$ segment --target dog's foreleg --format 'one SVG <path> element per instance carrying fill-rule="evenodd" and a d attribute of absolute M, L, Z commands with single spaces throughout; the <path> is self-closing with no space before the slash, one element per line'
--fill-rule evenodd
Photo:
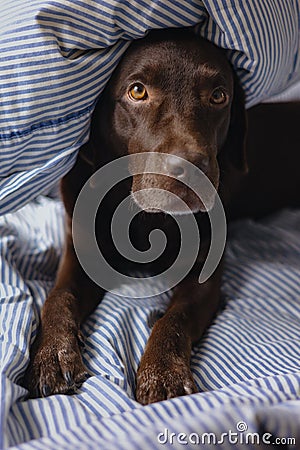
<path fill-rule="evenodd" d="M 88 375 L 82 361 L 80 346 L 84 345 L 80 328 L 80 324 L 89 315 L 99 302 L 103 293 L 87 276 L 82 269 L 77 259 L 73 245 L 72 238 L 69 225 L 66 239 L 65 250 L 58 272 L 56 283 L 46 300 L 42 310 L 40 326 L 37 337 L 32 348 L 29 367 L 26 375 L 27 383 L 31 396 L 46 396 L 56 393 L 66 393 L 71 392 L 85 380 Z"/>
<path fill-rule="evenodd" d="M 155 323 L 139 367 L 137 378 L 136 398 L 141 404 L 146 404 L 196 392 L 197 388 L 193 379 L 190 368 L 190 360 L 192 344 L 201 338 L 213 319 L 218 309 L 219 304 L 221 269 L 220 266 L 209 280 L 200 285 L 195 276 L 189 276 L 176 287 L 169 307 L 164 316 Z"/>

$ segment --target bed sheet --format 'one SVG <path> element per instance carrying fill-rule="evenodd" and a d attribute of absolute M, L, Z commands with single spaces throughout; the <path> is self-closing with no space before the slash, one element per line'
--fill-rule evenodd
<path fill-rule="evenodd" d="M 199 442 L 202 448 L 210 448 L 213 442 L 217 448 L 271 448 L 270 443 L 280 439 L 296 439 L 296 445 L 290 440 L 290 448 L 300 448 L 300 211 L 287 210 L 259 223 L 246 220 L 230 226 L 222 289 L 223 306 L 201 343 L 193 348 L 191 366 L 200 393 L 143 407 L 134 400 L 135 373 L 153 322 L 165 310 L 169 294 L 141 299 L 131 298 L 132 291 L 121 287 L 120 296 L 108 294 L 82 327 L 86 343 L 82 356 L 91 376 L 73 396 L 57 395 L 42 399 L 27 399 L 27 391 L 22 386 L 22 377 L 28 364 L 29 346 L 35 336 L 42 304 L 53 282 L 63 241 L 63 209 L 59 201 L 45 197 L 38 198 L 13 214 L 0 217 L 0 252 L 1 276 L 0 291 L 1 369 L 0 386 L 1 402 L 0 447 L 19 449 L 140 449 L 196 447 Z"/>
<path fill-rule="evenodd" d="M 1 0 L 0 61 L 0 214 L 14 211 L 41 193 L 45 193 L 60 178 L 69 171 L 75 161 L 78 150 L 88 140 L 90 119 L 96 102 L 121 57 L 132 41 L 142 37 L 151 29 L 174 27 L 194 27 L 195 32 L 224 49 L 239 78 L 246 95 L 247 108 L 285 92 L 284 99 L 291 95 L 299 100 L 299 91 L 295 92 L 293 86 L 300 81 L 300 4 L 298 0 L 225 1 L 219 0 L 79 0 Z"/>

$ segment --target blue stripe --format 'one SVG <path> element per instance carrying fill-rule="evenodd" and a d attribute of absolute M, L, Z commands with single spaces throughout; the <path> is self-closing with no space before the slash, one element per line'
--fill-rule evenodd
<path fill-rule="evenodd" d="M 12 139 L 12 138 L 25 136 L 29 134 L 31 134 L 35 131 L 45 128 L 60 126 L 61 125 L 72 120 L 73 119 L 77 119 L 84 115 L 92 110 L 92 109 L 91 105 L 83 110 L 80 111 L 76 113 L 69 114 L 69 115 L 65 117 L 61 117 L 55 120 L 48 121 L 42 122 L 38 124 L 30 125 L 32 126 L 28 129 L 17 132 L 18 131 L 11 132 L 10 134 L 6 134 L 0 135 L 0 139 Z"/>
<path fill-rule="evenodd" d="M 199 24 L 197 31 L 228 50 L 228 56 L 239 76 L 246 93 L 248 107 L 286 87 L 283 83 L 295 82 L 300 76 L 299 37 L 299 3 L 295 0 L 278 4 L 275 0 L 263 0 L 258 14 L 257 5 L 241 1 L 207 0 L 202 2 L 184 1 L 146 1 L 126 2 L 96 0 L 92 2 L 49 0 L 44 3 L 37 1 L 28 3 L 24 0 L 13 2 L 5 0 L 3 7 L 3 31 L 0 37 L 0 76 L 1 80 L 0 131 L 0 164 L 2 177 L 8 179 L 25 166 L 17 166 L 24 153 L 30 167 L 28 157 L 43 133 L 45 142 L 52 141 L 52 153 L 41 154 L 40 165 L 54 157 L 60 141 L 46 125 L 53 123 L 60 128 L 68 117 L 79 117 L 84 106 L 91 109 L 117 63 L 116 55 L 120 56 L 127 46 L 125 39 L 129 40 L 143 36 L 148 29 L 175 26 L 191 26 Z M 19 196 L 16 191 L 26 189 L 25 178 L 19 178 L 19 184 L 12 184 L 6 195 L 10 198 L 14 209 L 23 205 L 25 196 Z M 69 135 L 65 143 L 66 148 L 73 148 L 78 134 Z M 0 203 L 0 214 L 7 211 L 7 203 Z M 81 131 L 87 126 L 88 121 L 83 121 Z M 53 168 L 52 176 L 53 180 L 58 176 Z M 5 165 L 11 153 L 11 164 Z M 31 77 L 36 74 L 41 75 L 37 80 Z M 27 132 L 31 134 L 30 139 L 25 139 Z M 32 180 L 38 194 L 38 185 Z M 33 164 L 40 164 L 36 158 Z M 53 98 L 57 101 L 54 107 Z"/>
<path fill-rule="evenodd" d="M 197 32 L 225 48 L 246 92 L 248 106 L 274 94 L 291 80 L 300 79 L 299 35 L 300 15 L 298 1 L 262 0 L 259 8 L 252 2 L 216 0 L 192 1 L 119 1 L 39 0 L 4 0 L 1 6 L 0 57 L 0 174 L 0 227 L 0 396 L 0 448 L 37 449 L 104 448 L 144 449 L 161 448 L 156 436 L 166 428 L 176 433 L 236 431 L 236 422 L 244 420 L 253 433 L 262 428 L 273 434 L 299 433 L 300 339 L 300 211 L 288 211 L 263 223 L 247 221 L 232 228 L 226 258 L 222 289 L 224 306 L 202 341 L 193 348 L 191 366 L 196 384 L 203 391 L 196 395 L 178 398 L 143 408 L 134 401 L 135 374 L 150 331 L 148 323 L 166 309 L 169 294 L 151 298 L 131 298 L 134 288 L 122 298 L 108 294 L 83 326 L 87 346 L 82 356 L 92 377 L 86 381 L 76 395 L 24 401 L 25 391 L 19 385 L 28 361 L 29 344 L 36 335 L 40 309 L 53 283 L 64 240 L 63 211 L 59 202 L 42 197 L 28 204 L 39 192 L 54 185 L 73 165 L 78 149 L 87 137 L 89 120 L 96 100 L 128 44 L 125 40 L 140 37 L 149 29 L 155 27 L 197 25 Z M 44 87 L 49 76 L 52 85 Z"/>

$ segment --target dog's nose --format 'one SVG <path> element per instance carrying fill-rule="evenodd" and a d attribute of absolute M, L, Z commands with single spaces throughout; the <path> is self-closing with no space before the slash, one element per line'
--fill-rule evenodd
<path fill-rule="evenodd" d="M 180 159 L 176 156 L 172 155 L 169 155 L 166 161 L 165 166 L 166 169 L 169 175 L 173 176 L 177 178 L 184 178 L 185 174 L 185 168 L 182 163 Z"/>
<path fill-rule="evenodd" d="M 182 179 L 186 177 L 187 166 L 177 157 L 178 156 L 173 155 L 169 155 L 167 159 L 165 164 L 165 168 L 170 176 L 177 177 L 175 178 Z M 205 173 L 208 171 L 209 165 L 209 157 L 207 156 L 202 156 L 197 158 L 197 162 L 194 162 L 194 165 L 199 168 Z"/>
<path fill-rule="evenodd" d="M 198 160 L 196 165 L 202 170 L 202 172 L 206 174 L 207 173 L 209 168 L 210 160 L 209 156 L 204 156 L 203 154 Z"/>

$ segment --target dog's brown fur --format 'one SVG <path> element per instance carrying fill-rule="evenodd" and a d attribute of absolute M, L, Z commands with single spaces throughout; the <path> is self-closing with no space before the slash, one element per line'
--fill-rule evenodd
<path fill-rule="evenodd" d="M 67 214 L 66 247 L 55 285 L 43 307 L 40 332 L 32 353 L 29 380 L 31 392 L 46 396 L 51 394 L 72 392 L 87 376 L 80 352 L 81 338 L 80 325 L 97 305 L 103 293 L 86 275 L 78 263 L 74 250 L 71 233 L 72 213 L 77 196 L 86 181 L 96 169 L 120 156 L 140 152 L 160 152 L 184 157 L 205 172 L 226 203 L 233 198 L 230 214 L 234 217 L 249 212 L 268 212 L 284 205 L 277 193 L 278 203 L 268 204 L 262 193 L 267 191 L 268 182 L 260 180 L 260 198 L 256 197 L 252 185 L 233 197 L 240 174 L 246 170 L 245 152 L 246 118 L 243 93 L 222 50 L 186 31 L 175 31 L 154 32 L 131 46 L 112 77 L 94 112 L 90 141 L 81 149 L 76 165 L 62 181 L 62 192 Z M 143 404 L 197 392 L 190 368 L 190 356 L 192 344 L 201 338 L 218 310 L 220 293 L 221 264 L 207 283 L 199 284 L 197 279 L 206 253 L 205 249 L 199 253 L 197 262 L 187 277 L 174 289 L 169 308 L 163 317 L 155 323 L 137 374 L 136 399 Z M 133 198 L 140 189 L 156 187 L 173 192 L 184 200 L 193 211 L 202 230 L 207 228 L 206 219 L 201 202 L 182 186 L 183 178 L 175 180 L 164 175 L 135 175 L 129 184 L 126 180 L 115 189 L 101 207 L 101 220 L 96 221 L 100 248 L 113 265 L 124 268 L 124 262 L 114 249 L 109 233 L 110 219 L 115 207 L 132 192 Z M 177 251 L 179 239 L 173 220 L 163 213 L 146 212 L 133 223 L 132 235 L 134 245 L 141 249 L 147 248 L 149 231 L 154 228 L 164 229 L 172 243 L 161 259 L 147 269 L 156 271 L 169 265 Z M 256 112 L 262 114 L 265 121 L 270 105 L 250 112 L 250 149 L 268 146 L 268 138 L 259 139 L 261 121 L 253 124 Z M 131 86 L 138 82 L 146 86 L 148 97 L 142 101 L 133 101 L 128 95 Z M 221 86 L 227 97 L 223 104 L 211 103 L 212 91 Z M 154 209 L 160 209 L 161 196 L 151 199 Z M 296 180 L 284 189 L 295 193 Z M 266 129 L 265 136 L 274 134 L 274 129 Z M 146 208 L 145 199 L 139 196 L 139 203 Z M 274 142 L 274 153 L 280 144 L 278 138 Z M 257 180 L 251 170 L 248 179 Z M 272 128 L 272 123 L 265 122 L 266 127 Z M 250 169 L 254 163 L 250 154 Z M 176 206 L 170 204 L 170 209 L 176 211 Z M 295 109 L 299 115 L 299 104 Z"/>

